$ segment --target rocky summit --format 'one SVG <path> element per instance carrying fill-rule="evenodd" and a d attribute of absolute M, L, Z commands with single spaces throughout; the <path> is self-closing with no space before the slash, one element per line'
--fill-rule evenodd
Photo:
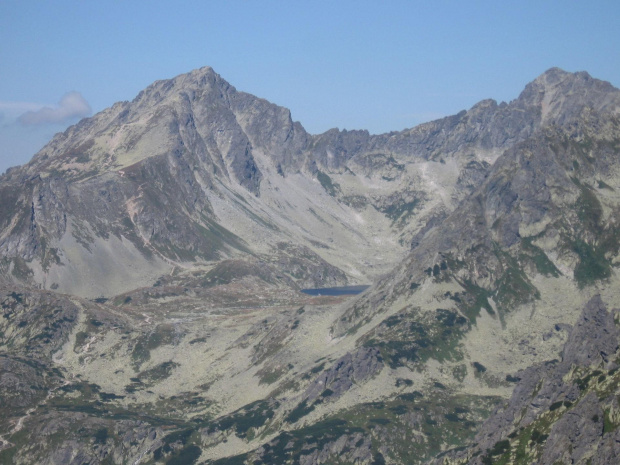
<path fill-rule="evenodd" d="M 378 135 L 334 129 L 318 135 L 308 134 L 286 109 L 236 89 L 208 67 L 150 85 L 132 101 L 118 103 L 55 136 L 28 164 L 8 170 L 0 181 L 0 464 L 303 464 L 614 464 L 620 462 L 619 311 L 620 297 L 620 91 L 606 82 L 553 67 L 532 82 L 511 103 L 484 100 L 467 111 L 399 132 Z M 302 290 L 369 284 L 360 295 Z"/>

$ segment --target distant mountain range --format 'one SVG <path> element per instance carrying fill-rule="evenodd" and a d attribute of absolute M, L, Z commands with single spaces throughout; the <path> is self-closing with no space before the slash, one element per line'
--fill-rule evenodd
<path fill-rule="evenodd" d="M 620 261 L 620 90 L 587 74 L 551 69 L 529 84 L 512 103 L 484 100 L 465 112 L 402 131 L 379 135 L 333 129 L 317 136 L 308 134 L 286 109 L 235 89 L 209 67 L 154 83 L 129 102 L 120 102 L 55 136 L 28 164 L 8 170 L 0 179 L 0 418 L 0 463 L 213 463 L 223 464 L 539 463 L 616 463 L 618 454 L 618 319 L 604 308 L 620 306 L 617 266 Z M 357 297 L 309 296 L 299 289 L 371 284 L 369 289 Z M 568 415 L 592 416 L 582 435 L 571 429 Z"/>

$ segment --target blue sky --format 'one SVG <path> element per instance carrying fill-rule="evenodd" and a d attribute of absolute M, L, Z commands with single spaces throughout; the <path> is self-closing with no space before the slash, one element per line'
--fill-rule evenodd
<path fill-rule="evenodd" d="M 534 78 L 554 65 L 570 71 L 586 70 L 592 75 L 620 87 L 620 4 L 617 0 L 569 1 L 321 1 L 248 1 L 61 1 L 1 0 L 0 5 L 0 173 L 10 166 L 25 163 L 55 134 L 85 115 L 102 110 L 120 100 L 130 100 L 149 83 L 208 65 L 237 88 L 291 109 L 293 117 L 313 134 L 332 128 L 367 129 L 374 133 L 398 130 L 465 109 L 485 98 L 510 101 Z"/>

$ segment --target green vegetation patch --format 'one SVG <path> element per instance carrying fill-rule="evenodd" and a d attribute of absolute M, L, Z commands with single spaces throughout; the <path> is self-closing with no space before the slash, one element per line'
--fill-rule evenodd
<path fill-rule="evenodd" d="M 249 454 L 245 453 L 247 454 L 242 454 L 230 457 L 221 458 L 212 462 L 212 465 L 245 465 L 246 461 L 248 458 Z M 266 462 L 258 461 L 259 465 Z M 253 463 L 257 463 L 256 461 Z"/>
<path fill-rule="evenodd" d="M 365 432 L 363 428 L 352 426 L 348 421 L 338 418 L 330 418 L 294 431 L 281 433 L 273 440 L 262 446 L 262 453 L 253 459 L 253 464 L 265 464 L 298 463 L 301 457 L 310 453 L 314 450 L 322 450 L 326 446 L 342 437 Z M 230 465 L 244 462 L 214 462 L 220 465 Z"/>
<path fill-rule="evenodd" d="M 197 461 L 200 456 L 202 452 L 199 446 L 193 445 L 189 445 L 176 454 L 167 461 L 165 465 L 193 465 Z"/>
<path fill-rule="evenodd" d="M 595 392 L 601 402 L 600 406 L 603 412 L 602 419 L 599 413 L 593 414 L 589 420 L 602 424 L 602 433 L 605 434 L 616 430 L 620 425 L 615 423 L 611 414 L 612 409 L 616 406 L 617 399 L 616 395 L 620 386 L 620 371 L 614 371 L 604 372 L 600 370 L 580 366 L 576 371 L 573 378 L 580 391 L 578 398 L 574 400 L 558 400 L 550 404 L 548 410 L 539 412 L 532 422 L 525 426 L 515 425 L 515 429 L 506 438 L 496 443 L 494 447 L 484 452 L 482 460 L 486 464 L 502 464 L 513 463 L 517 465 L 524 465 L 538 462 L 542 455 L 548 437 L 555 424 L 569 412 L 591 392 Z M 532 398 L 536 395 L 542 384 L 542 380 L 533 391 Z"/>
<path fill-rule="evenodd" d="M 608 257 L 617 255 L 620 245 L 620 231 L 613 224 L 605 228 L 603 222 L 603 209 L 593 189 L 575 180 L 575 184 L 579 187 L 580 194 L 574 206 L 579 221 L 575 227 L 564 225 L 565 232 L 562 237 L 564 244 L 564 248 L 573 252 L 578 256 L 579 261 L 574 270 L 574 278 L 578 284 L 582 288 L 603 279 L 610 277 L 612 272 L 611 263 Z"/>
<path fill-rule="evenodd" d="M 251 439 L 252 435 L 251 430 L 263 427 L 274 415 L 275 410 L 280 405 L 276 402 L 272 402 L 260 400 L 246 406 L 230 415 L 221 418 L 208 424 L 207 432 L 210 434 L 216 431 L 227 431 L 233 429 L 238 437 Z"/>
<path fill-rule="evenodd" d="M 13 276 L 22 281 L 28 281 L 30 277 L 34 274 L 24 259 L 20 257 L 14 257 L 13 260 L 13 268 L 12 272 Z"/>
<path fill-rule="evenodd" d="M 393 369 L 404 366 L 419 366 L 431 358 L 441 361 L 452 360 L 460 360 L 462 355 L 458 347 L 459 342 L 465 332 L 470 328 L 469 321 L 455 310 L 442 309 L 438 308 L 434 314 L 405 310 L 389 317 L 370 335 L 362 337 L 360 341 L 365 347 L 376 347 L 380 352 L 382 358 L 388 366 Z"/>
<path fill-rule="evenodd" d="M 384 207 L 380 208 L 380 211 L 386 215 L 392 222 L 396 222 L 397 220 L 402 219 L 403 220 L 411 215 L 419 204 L 420 200 L 416 198 L 410 201 L 403 199 L 398 198 L 395 202 Z"/>
<path fill-rule="evenodd" d="M 167 345 L 174 344 L 178 338 L 173 327 L 169 325 L 158 325 L 152 333 L 144 335 L 138 338 L 131 355 L 133 367 L 137 372 L 142 364 L 150 360 L 150 351 L 155 349 L 163 345 Z"/>
<path fill-rule="evenodd" d="M 170 377 L 173 371 L 176 367 L 180 366 L 177 362 L 167 361 L 147 370 L 140 372 L 137 377 L 140 381 L 146 385 L 151 385 L 157 382 L 161 381 Z"/>
<path fill-rule="evenodd" d="M 75 341 L 73 350 L 77 353 L 79 348 L 83 346 L 86 342 L 86 341 L 89 337 L 88 333 L 84 331 L 80 331 L 76 333 L 76 339 Z"/>
<path fill-rule="evenodd" d="M 106 428 L 101 428 L 96 431 L 94 436 L 95 444 L 105 444 L 108 438 L 108 429 Z"/>
<path fill-rule="evenodd" d="M 196 441 L 197 435 L 194 428 L 185 428 L 169 434 L 163 438 L 163 445 L 153 451 L 153 457 L 155 461 L 160 462 L 166 457 L 166 465 L 190 465 L 195 463 L 202 453 L 201 449 L 195 444 L 190 443 Z M 192 440 L 192 435 L 195 438 Z"/>
<path fill-rule="evenodd" d="M 579 258 L 579 262 L 574 270 L 574 277 L 580 287 L 582 288 L 599 280 L 607 278 L 611 276 L 611 266 L 609 262 L 605 257 L 605 250 L 602 248 L 596 248 L 592 245 L 580 239 L 576 239 L 572 244 L 572 248 Z"/>
<path fill-rule="evenodd" d="M 528 238 L 523 238 L 521 242 L 522 252 L 519 257 L 520 260 L 530 260 L 535 267 L 538 273 L 547 276 L 558 277 L 562 274 L 548 257 L 543 250 L 533 244 L 534 237 L 526 237 Z"/>
<path fill-rule="evenodd" d="M 491 465 L 503 463 L 507 463 L 507 456 L 510 451 L 510 440 L 501 440 L 496 443 L 493 448 L 487 451 L 486 455 L 482 457 L 482 463 L 485 465 Z"/>
<path fill-rule="evenodd" d="M 540 299 L 540 293 L 536 287 L 532 284 L 515 259 L 509 254 L 496 247 L 495 254 L 501 262 L 503 268 L 502 275 L 495 281 L 493 296 L 498 308 L 502 313 L 506 313 L 517 306 L 531 301 Z"/>
<path fill-rule="evenodd" d="M 583 184 L 579 184 L 580 194 L 576 202 L 575 207 L 577 214 L 582 226 L 589 231 L 595 231 L 599 228 L 603 214 L 603 209 L 595 193 L 587 186 Z"/>
<path fill-rule="evenodd" d="M 606 409 L 604 413 L 604 423 L 603 432 L 604 434 L 612 432 L 616 430 L 620 425 L 614 422 L 611 417 L 610 413 L 610 409 Z"/>
<path fill-rule="evenodd" d="M 419 463 L 429 459 L 441 451 L 446 445 L 461 446 L 474 435 L 477 426 L 488 414 L 499 399 L 459 396 L 453 397 L 443 392 L 424 398 L 421 393 L 415 391 L 401 395 L 391 400 L 362 404 L 340 412 L 317 423 L 295 431 L 283 433 L 268 444 L 259 460 L 251 463 L 298 463 L 300 457 L 318 451 L 328 451 L 331 443 L 345 439 L 345 447 L 336 455 L 328 457 L 326 463 L 347 463 L 339 461 L 343 455 L 365 443 L 371 445 L 370 452 L 374 458 L 381 457 L 384 463 Z M 252 456 L 247 458 L 254 459 L 259 457 Z"/>
<path fill-rule="evenodd" d="M 485 289 L 476 285 L 471 281 L 467 279 L 459 283 L 466 291 L 458 296 L 460 301 L 459 307 L 464 314 L 469 318 L 470 322 L 475 324 L 476 320 L 480 313 L 480 310 L 484 308 L 491 315 L 495 314 L 493 309 L 488 300 L 490 293 Z"/>
<path fill-rule="evenodd" d="M 478 362 L 473 362 L 472 365 L 475 369 L 477 373 L 483 373 L 487 371 L 486 367 L 480 363 Z"/>
<path fill-rule="evenodd" d="M 306 399 L 300 403 L 286 416 L 285 420 L 291 424 L 295 423 L 302 418 L 314 410 L 314 405 L 309 405 Z"/>
<path fill-rule="evenodd" d="M 258 371 L 256 375 L 260 378 L 259 384 L 272 384 L 278 381 L 281 377 L 285 375 L 287 371 L 287 367 L 283 366 L 266 366 Z"/>
<path fill-rule="evenodd" d="M 613 187 L 612 187 L 606 183 L 602 180 L 598 180 L 597 182 L 598 184 L 598 188 L 601 189 L 606 189 L 612 191 L 614 191 Z"/>
<path fill-rule="evenodd" d="M 318 170 L 316 175 L 318 180 L 327 193 L 334 198 L 340 191 L 340 187 L 338 183 L 334 183 L 330 177 L 325 173 L 319 170 Z"/>
<path fill-rule="evenodd" d="M 228 284 L 247 276 L 256 276 L 267 282 L 273 283 L 268 270 L 264 270 L 255 264 L 240 260 L 226 260 L 218 263 L 215 267 L 205 274 L 204 278 L 200 281 L 200 285 L 205 288 Z"/>

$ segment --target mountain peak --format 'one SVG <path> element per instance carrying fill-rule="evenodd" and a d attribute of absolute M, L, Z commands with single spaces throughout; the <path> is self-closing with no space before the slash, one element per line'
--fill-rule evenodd
<path fill-rule="evenodd" d="M 208 66 L 150 85 L 134 101 L 118 103 L 59 134 L 25 167 L 0 178 L 0 414 L 6 419 L 0 431 L 0 463 L 39 463 L 71 455 L 94 465 L 104 461 L 190 463 L 202 456 L 221 463 L 420 463 L 470 440 L 484 417 L 509 396 L 518 371 L 544 359 L 562 359 L 518 375 L 518 399 L 476 437 L 478 456 L 467 455 L 461 463 L 556 462 L 564 458 L 541 451 L 569 451 L 565 438 L 590 437 L 574 463 L 619 442 L 618 392 L 618 328 L 602 302 L 617 306 L 620 208 L 620 151 L 619 90 L 586 74 L 551 69 L 529 84 L 520 98 L 509 103 L 484 100 L 466 111 L 401 132 L 372 136 L 366 131 L 333 130 L 310 136 L 286 109 L 233 88 Z M 359 297 L 306 295 L 298 289 L 372 283 Z M 571 430 L 556 421 L 563 412 L 572 426 Z M 592 455 L 596 464 L 615 462 Z M 60 432 L 49 441 L 50 426 Z"/>
<path fill-rule="evenodd" d="M 193 70 L 188 73 L 184 73 L 187 74 L 199 75 L 210 74 L 217 74 L 213 69 L 212 67 L 208 66 L 204 66 Z"/>
<path fill-rule="evenodd" d="M 540 107 L 542 122 L 555 121 L 558 117 L 563 121 L 578 116 L 585 107 L 590 107 L 598 111 L 620 113 L 620 91 L 606 81 L 599 80 L 592 77 L 586 71 L 574 72 L 568 72 L 555 66 L 546 71 L 526 86 L 517 100 L 525 106 Z"/>
<path fill-rule="evenodd" d="M 150 85 L 138 94 L 131 103 L 138 103 L 145 102 L 151 106 L 163 100 L 167 97 L 182 92 L 187 92 L 192 93 L 198 91 L 202 92 L 216 89 L 225 90 L 229 89 L 234 90 L 234 88 L 210 67 L 206 66 L 177 76 L 171 79 L 159 80 Z"/>
<path fill-rule="evenodd" d="M 202 86 L 210 82 L 214 82 L 222 79 L 220 75 L 214 71 L 212 67 L 207 66 L 195 69 L 187 73 L 181 74 L 172 79 L 177 85 L 186 86 L 190 86 L 195 85 Z"/>
<path fill-rule="evenodd" d="M 574 72 L 568 72 L 558 67 L 554 67 L 549 69 L 536 78 L 531 84 L 535 85 L 539 89 L 546 92 L 564 91 L 573 88 L 583 89 L 604 87 L 605 91 L 613 90 L 613 86 L 607 82 L 592 78 L 590 74 L 584 71 Z"/>
<path fill-rule="evenodd" d="M 544 72 L 534 80 L 540 82 L 542 81 L 547 82 L 558 82 L 571 76 L 575 75 L 584 74 L 590 77 L 587 72 L 580 72 L 572 73 L 558 67 L 552 67 Z"/>

